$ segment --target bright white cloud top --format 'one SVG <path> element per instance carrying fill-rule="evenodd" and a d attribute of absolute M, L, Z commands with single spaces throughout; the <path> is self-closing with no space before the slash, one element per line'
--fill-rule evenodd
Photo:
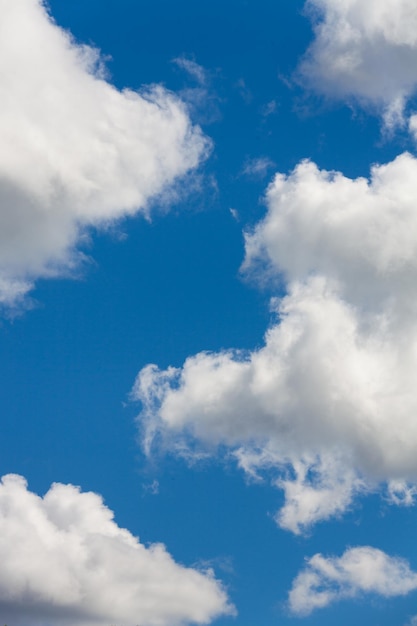
<path fill-rule="evenodd" d="M 76 44 L 69 34 L 55 25 L 41 0 L 0 0 L 0 58 L 2 115 L 0 121 L 0 304 L 15 304 L 31 287 L 34 279 L 71 271 L 80 259 L 75 248 L 87 227 L 106 226 L 111 221 L 139 211 L 148 213 L 150 200 L 164 192 L 178 178 L 199 164 L 210 146 L 198 127 L 192 126 L 184 105 L 173 94 L 156 85 L 140 93 L 129 90 L 119 91 L 105 80 L 103 67 L 98 51 L 88 46 Z"/>
<path fill-rule="evenodd" d="M 280 526 L 297 533 L 316 522 L 344 512 L 356 494 L 387 480 L 390 501 L 397 504 L 411 504 L 416 490 L 408 482 L 417 482 L 417 437 L 415 379 L 417 365 L 417 159 L 406 153 L 386 165 L 373 167 L 370 179 L 351 180 L 340 173 L 321 171 L 312 162 L 302 162 L 289 176 L 277 175 L 266 192 L 267 215 L 247 237 L 244 269 L 260 282 L 275 281 L 286 285 L 287 296 L 273 302 L 279 320 L 268 330 L 263 347 L 252 352 L 232 351 L 198 354 L 187 359 L 182 368 L 162 371 L 151 365 L 140 372 L 133 392 L 143 403 L 148 443 L 158 431 L 175 450 L 178 439 L 191 437 L 205 445 L 226 445 L 234 452 L 242 468 L 254 476 L 261 468 L 276 471 L 275 485 L 285 491 L 286 501 L 276 518 Z"/>
<path fill-rule="evenodd" d="M 146 547 L 126 530 L 119 528 L 113 520 L 113 513 L 104 505 L 100 496 L 90 492 L 83 493 L 72 485 L 54 484 L 43 498 L 29 491 L 24 478 L 14 475 L 4 476 L 0 485 L 0 611 L 3 621 L 19 626 L 27 626 L 29 620 L 32 626 L 107 626 L 111 623 L 122 623 L 126 626 L 164 626 L 188 623 L 204 624 L 221 614 L 233 612 L 225 593 L 210 571 L 200 571 L 177 564 L 160 543 Z"/>
<path fill-rule="evenodd" d="M 358 0 L 307 0 L 306 7 L 313 19 L 316 39 L 310 47 L 300 67 L 301 73 L 308 85 L 328 96 L 344 100 L 352 98 L 384 108 L 387 124 L 400 120 L 406 100 L 417 88 L 417 6 L 414 0 L 369 0 L 365 2 Z"/>
<path fill-rule="evenodd" d="M 367 546 L 348 549 L 340 558 L 334 557 L 327 558 L 318 553 L 306 561 L 306 566 L 294 581 L 289 597 L 289 607 L 292 612 L 300 616 L 308 615 L 316 609 L 325 607 L 334 602 L 367 594 L 376 594 L 385 597 L 403 596 L 417 589 L 417 573 L 411 570 L 407 561 L 397 557 L 392 557 L 377 549 Z"/>

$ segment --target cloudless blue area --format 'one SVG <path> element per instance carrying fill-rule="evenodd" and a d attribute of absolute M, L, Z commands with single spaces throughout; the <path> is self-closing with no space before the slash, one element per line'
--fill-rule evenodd
<path fill-rule="evenodd" d="M 371 545 L 409 558 L 411 566 L 417 569 L 417 553 L 414 540 L 416 515 L 412 510 L 392 509 L 377 497 L 358 502 L 342 520 L 319 524 L 309 537 L 297 538 L 278 529 L 272 518 L 282 502 L 282 494 L 266 483 L 248 485 L 236 466 L 210 462 L 191 468 L 173 458 L 145 460 L 141 452 L 134 418 L 141 408 L 129 402 L 129 392 L 139 370 L 148 363 L 179 366 L 188 355 L 201 351 L 233 347 L 252 349 L 262 345 L 264 333 L 270 323 L 269 292 L 257 290 L 238 274 L 243 257 L 243 228 L 250 228 L 263 214 L 262 194 L 275 171 L 289 172 L 302 158 L 312 158 L 320 167 L 343 170 L 349 176 L 368 175 L 370 163 L 387 161 L 407 147 L 406 139 L 382 140 L 378 120 L 340 105 L 331 106 L 304 92 L 292 78 L 298 61 L 313 37 L 300 1 L 235 0 L 207 2 L 155 0 L 50 0 L 51 12 L 58 24 L 70 30 L 78 41 L 95 45 L 107 56 L 111 79 L 117 87 L 139 89 L 148 83 L 162 83 L 177 92 L 198 86 L 173 60 L 183 56 L 202 65 L 208 73 L 210 100 L 192 113 L 214 143 L 212 155 L 201 171 L 201 191 L 191 191 L 166 215 L 158 210 L 150 223 L 140 217 L 123 221 L 110 233 L 92 233 L 91 245 L 86 251 L 91 258 L 79 280 L 40 281 L 33 295 L 33 309 L 17 319 L 2 322 L 0 347 L 1 403 L 3 409 L 0 472 L 24 474 L 32 490 L 43 494 L 54 481 L 76 484 L 102 494 L 107 505 L 115 512 L 116 521 L 147 542 L 162 541 L 176 559 L 187 564 L 208 563 L 224 581 L 240 615 L 218 621 L 218 625 L 267 626 L 303 623 L 309 626 L 345 626 L 357 623 L 373 626 L 400 626 L 415 612 L 415 595 L 388 601 L 377 598 L 341 603 L 301 620 L 289 616 L 285 608 L 286 595 L 305 558 L 317 552 L 340 555 L 350 545 Z M 266 157 L 275 164 L 264 177 L 247 176 L 242 171 L 250 159 Z M 160 492 L 152 493 L 151 484 L 157 480 Z M 239 221 L 234 219 L 229 209 L 238 211 Z M 276 109 L 266 115 L 272 101 Z"/>

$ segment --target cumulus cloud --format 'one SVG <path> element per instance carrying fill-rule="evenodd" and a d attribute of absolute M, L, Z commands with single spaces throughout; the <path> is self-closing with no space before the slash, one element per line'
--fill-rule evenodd
<path fill-rule="evenodd" d="M 273 277 L 280 273 L 284 281 L 294 284 L 315 276 L 324 276 L 328 284 L 359 311 L 351 310 L 352 315 L 363 314 L 363 308 L 376 313 L 385 307 L 403 317 L 410 307 L 414 313 L 415 304 L 417 265 L 417 212 L 415 206 L 415 198 L 417 191 L 417 159 L 405 152 L 387 165 L 372 166 L 370 179 L 360 178 L 353 180 L 340 173 L 321 170 L 309 160 L 301 162 L 289 176 L 278 174 L 268 189 L 266 198 L 268 213 L 253 232 L 246 235 L 246 256 L 244 268 L 253 271 L 259 266 L 263 275 L 268 274 Z"/>
<path fill-rule="evenodd" d="M 83 493 L 72 485 L 54 484 L 43 498 L 29 491 L 24 478 L 14 475 L 7 475 L 0 482 L 0 611 L 3 621 L 18 626 L 69 626 L 107 626 L 111 623 L 122 623 L 128 626 L 160 626 L 189 623 L 204 624 L 221 614 L 233 612 L 223 589 L 210 570 L 202 571 L 185 567 L 175 562 L 162 544 L 154 544 L 146 547 L 126 530 L 119 527 L 113 520 L 113 513 L 104 505 L 100 496 L 92 492 Z"/>
<path fill-rule="evenodd" d="M 98 51 L 86 45 L 79 45 L 52 21 L 42 0 L 0 0 L 0 98 L 3 106 L 0 121 L 0 303 L 8 305 L 18 302 L 31 287 L 35 279 L 72 271 L 81 260 L 75 246 L 90 227 L 106 226 L 111 221 L 140 211 L 148 215 L 151 199 L 161 195 L 179 177 L 198 165 L 209 147 L 199 128 L 192 126 L 184 105 L 171 93 L 156 85 L 142 91 L 118 90 L 105 80 L 103 66 Z"/>
<path fill-rule="evenodd" d="M 348 549 L 341 557 L 324 557 L 320 553 L 307 560 L 304 570 L 296 577 L 289 595 L 289 607 L 292 612 L 301 616 L 308 615 L 316 609 L 325 607 L 334 602 L 348 598 L 354 598 L 364 594 L 376 594 L 386 597 L 403 596 L 417 589 L 417 574 L 411 570 L 408 563 L 403 559 L 390 556 L 380 550 L 367 546 Z"/>
<path fill-rule="evenodd" d="M 167 446 L 183 448 L 190 439 L 209 447 L 226 446 L 251 477 L 266 471 L 286 496 L 284 507 L 277 515 L 278 524 L 298 534 L 316 522 L 344 512 L 356 495 L 376 488 L 386 480 L 391 503 L 412 505 L 417 477 L 417 398 L 414 390 L 417 359 L 417 159 L 406 153 L 386 165 L 373 167 L 370 179 L 349 179 L 340 173 L 323 171 L 310 161 L 303 162 L 288 176 L 278 174 L 266 192 L 267 215 L 246 238 L 246 258 L 243 266 L 256 280 L 286 287 L 286 296 L 272 301 L 278 317 L 266 333 L 264 345 L 251 352 L 227 350 L 216 353 L 202 353 L 189 357 L 182 367 L 161 371 L 154 365 L 140 371 L 133 394 L 143 403 L 142 423 L 148 448 L 157 434 Z"/>
<path fill-rule="evenodd" d="M 382 108 L 385 112 L 386 123 L 392 124 L 402 120 L 403 109 L 407 99 L 414 93 L 417 85 L 417 7 L 414 0 L 369 0 L 365 2 L 358 0 L 307 0 L 306 8 L 313 21 L 315 38 L 300 65 L 299 71 L 306 84 L 329 97 L 343 99 L 353 99 Z"/>

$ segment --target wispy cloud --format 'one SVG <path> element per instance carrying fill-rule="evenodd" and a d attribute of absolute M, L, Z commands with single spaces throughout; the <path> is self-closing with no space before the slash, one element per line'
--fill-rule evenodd
<path fill-rule="evenodd" d="M 241 78 L 235 83 L 235 87 L 243 100 L 247 105 L 251 103 L 253 100 L 253 95 L 252 91 L 248 86 L 246 82 L 243 78 Z"/>
<path fill-rule="evenodd" d="M 186 103 L 192 118 L 201 124 L 205 125 L 214 123 L 221 119 L 221 99 L 218 94 L 213 83 L 214 78 L 216 73 L 208 70 L 196 62 L 194 59 L 186 57 L 176 57 L 172 62 L 187 75 L 192 82 L 179 91 L 182 101 Z"/>
<path fill-rule="evenodd" d="M 265 118 L 275 114 L 277 112 L 278 106 L 277 101 L 275 100 L 271 100 L 263 106 L 261 108 L 261 115 Z"/>
<path fill-rule="evenodd" d="M 173 63 L 186 72 L 203 87 L 208 81 L 208 76 L 206 70 L 194 60 L 186 57 L 178 57 L 173 59 Z"/>
<path fill-rule="evenodd" d="M 256 157 L 258 158 L 247 159 L 242 169 L 242 174 L 248 177 L 263 178 L 268 175 L 269 171 L 275 167 L 275 163 L 267 157 Z"/>

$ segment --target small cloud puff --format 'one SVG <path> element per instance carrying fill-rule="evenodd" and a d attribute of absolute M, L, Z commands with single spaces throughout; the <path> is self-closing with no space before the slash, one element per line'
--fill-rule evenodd
<path fill-rule="evenodd" d="M 200 124 L 204 125 L 211 124 L 217 121 L 221 118 L 221 112 L 220 108 L 221 100 L 213 86 L 213 79 L 215 74 L 209 71 L 195 61 L 194 59 L 182 56 L 175 58 L 172 62 L 179 68 L 186 73 L 191 80 L 192 86 L 187 86 L 180 91 L 179 95 L 192 114 L 193 119 L 198 120 Z"/>
<path fill-rule="evenodd" d="M 195 61 L 186 57 L 178 57 L 173 59 L 173 63 L 183 70 L 187 73 L 202 86 L 207 83 L 207 73 L 205 69 Z"/>
<path fill-rule="evenodd" d="M 264 178 L 275 165 L 273 161 L 267 157 L 259 157 L 257 158 L 248 159 L 245 163 L 242 170 L 242 174 L 248 177 L 259 178 Z"/>
<path fill-rule="evenodd" d="M 319 553 L 308 559 L 304 569 L 295 580 L 289 595 L 289 607 L 291 612 L 299 616 L 305 616 L 311 614 L 314 610 L 325 607 L 334 602 L 349 598 L 354 598 L 364 594 L 376 594 L 386 597 L 403 596 L 417 589 L 417 574 L 411 570 L 408 563 L 403 559 L 390 556 L 380 550 L 366 546 L 347 549 L 341 557 L 324 557 Z"/>
<path fill-rule="evenodd" d="M 271 100 L 262 107 L 261 108 L 261 113 L 262 117 L 266 118 L 276 113 L 277 111 L 278 106 L 276 100 Z"/>

